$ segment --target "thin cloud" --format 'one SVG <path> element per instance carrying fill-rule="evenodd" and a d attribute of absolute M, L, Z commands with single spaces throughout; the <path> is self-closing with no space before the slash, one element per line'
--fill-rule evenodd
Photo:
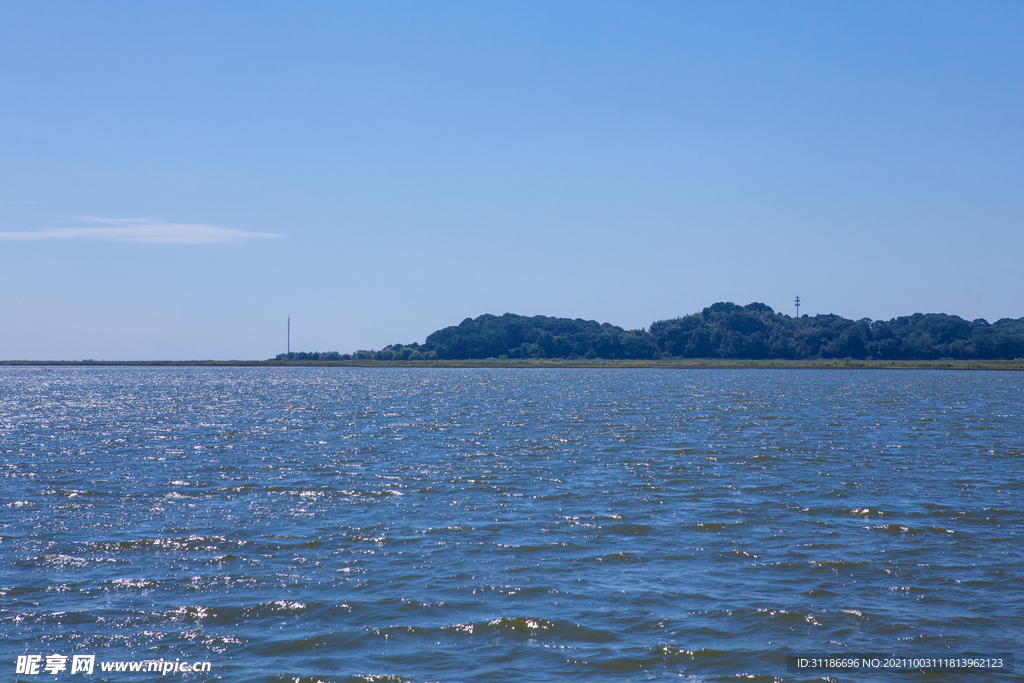
<path fill-rule="evenodd" d="M 88 227 L 52 228 L 35 231 L 22 231 L 0 232 L 0 239 L 28 240 L 49 239 L 92 239 L 119 242 L 182 244 L 237 243 L 260 239 L 285 237 L 281 234 L 244 231 L 212 225 L 192 223 L 171 223 L 152 218 L 112 219 L 86 216 L 76 218 L 81 221 L 96 224 Z"/>

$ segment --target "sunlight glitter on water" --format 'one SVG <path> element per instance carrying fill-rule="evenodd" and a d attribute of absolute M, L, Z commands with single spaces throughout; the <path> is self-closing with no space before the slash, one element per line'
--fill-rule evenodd
<path fill-rule="evenodd" d="M 379 675 L 416 681 L 566 678 L 636 680 L 682 677 L 712 681 L 752 675 L 802 680 L 786 671 L 786 652 L 1020 651 L 1024 597 L 1022 525 L 1024 374 L 921 371 L 585 370 L 254 368 L 0 368 L 4 501 L 0 549 L 2 643 L 8 657 L 37 651 L 92 652 L 113 658 L 213 660 L 212 680 L 360 680 Z"/>

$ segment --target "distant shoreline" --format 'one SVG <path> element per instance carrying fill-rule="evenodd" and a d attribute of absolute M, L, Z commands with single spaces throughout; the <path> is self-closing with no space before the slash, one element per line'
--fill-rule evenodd
<path fill-rule="evenodd" d="M 1024 359 L 1008 360 L 862 360 L 827 359 L 805 360 L 676 359 L 646 360 L 605 360 L 481 359 L 477 360 L 441 360 L 395 361 L 359 360 L 337 361 L 234 360 L 144 361 L 101 361 L 93 360 L 71 361 L 12 360 L 0 361 L 0 366 L 69 367 L 343 367 L 382 368 L 515 368 L 528 369 L 551 368 L 636 369 L 841 369 L 998 370 L 1024 371 Z"/>
<path fill-rule="evenodd" d="M 652 323 L 649 328 L 628 330 L 611 324 L 577 318 L 484 314 L 429 333 L 424 343 L 392 344 L 377 350 L 364 349 L 345 354 L 334 351 L 290 351 L 275 355 L 274 361 L 342 361 L 359 360 L 390 361 L 471 360 L 493 359 L 515 361 L 582 360 L 626 362 L 667 360 L 674 367 L 683 358 L 704 366 L 707 360 L 801 360 L 814 362 L 826 359 L 916 360 L 955 359 L 963 361 L 1024 360 L 1024 319 L 1003 318 L 991 323 L 981 318 L 971 321 L 945 314 L 914 314 L 885 321 L 851 320 L 834 315 L 792 317 L 775 311 L 765 304 L 755 302 L 742 307 L 730 302 L 718 302 L 697 313 Z"/>

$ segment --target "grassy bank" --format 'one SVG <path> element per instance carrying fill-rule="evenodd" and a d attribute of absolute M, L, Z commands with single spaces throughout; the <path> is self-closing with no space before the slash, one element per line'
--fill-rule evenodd
<path fill-rule="evenodd" d="M 654 360 L 575 360 L 541 359 L 522 360 L 485 359 L 476 360 L 382 361 L 357 360 L 345 361 L 224 361 L 206 360 L 184 361 L 99 361 L 93 360 L 71 361 L 0 361 L 1 366 L 109 367 L 114 366 L 141 367 L 367 367 L 386 368 L 390 367 L 411 368 L 593 368 L 734 369 L 931 369 L 954 370 L 1024 370 L 1024 359 L 963 361 L 959 360 L 899 361 L 837 359 L 801 360 L 672 359 Z"/>

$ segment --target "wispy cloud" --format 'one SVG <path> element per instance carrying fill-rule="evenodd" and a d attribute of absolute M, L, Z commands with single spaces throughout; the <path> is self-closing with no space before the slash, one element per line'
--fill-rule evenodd
<path fill-rule="evenodd" d="M 269 238 L 283 238 L 280 234 L 273 233 L 253 232 L 197 223 L 172 223 L 152 218 L 137 218 L 115 219 L 92 217 L 78 217 L 77 220 L 93 224 L 87 227 L 52 228 L 35 231 L 22 231 L 0 232 L 0 239 L 30 240 L 47 239 L 92 239 L 121 242 L 183 244 L 236 243 Z"/>

